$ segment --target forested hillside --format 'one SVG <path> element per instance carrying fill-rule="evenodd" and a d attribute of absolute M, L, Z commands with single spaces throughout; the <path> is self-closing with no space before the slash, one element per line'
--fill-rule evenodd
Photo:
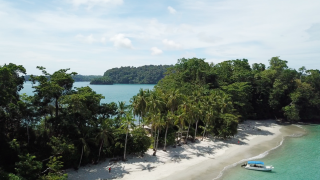
<path fill-rule="evenodd" d="M 108 76 L 111 80 L 112 79 L 115 84 L 157 84 L 159 80 L 163 78 L 167 68 L 173 66 L 171 65 L 145 65 L 147 66 L 135 67 L 126 66 L 128 67 L 113 68 L 108 70 L 104 73 L 104 76 Z"/>
<path fill-rule="evenodd" d="M 157 84 L 153 90 L 140 90 L 130 101 L 130 106 L 122 102 L 104 104 L 100 102 L 104 97 L 88 87 L 73 88 L 75 72 L 68 73 L 69 69 L 61 69 L 52 74 L 48 73 L 44 67 L 37 67 L 44 75 L 30 77 L 33 82 L 34 95 L 18 94 L 24 85 L 26 70 L 23 66 L 10 63 L 0 66 L 0 179 L 38 180 L 67 179 L 67 175 L 61 169 L 72 168 L 77 169 L 81 166 L 89 163 L 96 164 L 103 159 L 114 157 L 125 160 L 127 154 L 138 154 L 142 155 L 150 148 L 154 148 L 154 157 L 161 146 L 165 152 L 167 146 L 197 141 L 209 135 L 221 138 L 228 138 L 234 136 L 237 132 L 238 123 L 247 119 L 255 119 L 280 118 L 291 121 L 299 121 L 314 120 L 319 122 L 320 116 L 320 71 L 315 69 L 307 70 L 304 66 L 297 70 L 289 68 L 286 61 L 273 56 L 269 61 L 269 66 L 262 64 L 256 64 L 250 65 L 247 59 L 239 59 L 226 61 L 216 64 L 210 64 L 201 59 L 196 58 L 188 59 L 182 58 L 166 72 L 166 76 Z M 141 82 L 152 77 L 152 73 L 162 74 L 167 66 L 145 66 L 138 68 L 128 67 L 116 68 L 106 72 L 107 77 L 100 79 L 104 82 L 125 76 L 127 80 L 123 80 L 117 83 Z M 149 126 L 152 130 L 150 135 L 142 126 Z M 127 81 L 130 77 L 136 77 L 138 81 Z M 138 122 L 134 119 L 132 115 L 139 116 Z M 143 77 L 144 72 L 149 75 Z M 183 141 L 183 137 L 190 137 Z"/>

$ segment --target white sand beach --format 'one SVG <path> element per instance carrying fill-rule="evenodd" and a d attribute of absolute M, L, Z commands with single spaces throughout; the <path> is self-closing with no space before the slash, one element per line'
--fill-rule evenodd
<path fill-rule="evenodd" d="M 168 147 L 166 153 L 159 148 L 156 156 L 152 156 L 153 150 L 148 150 L 144 157 L 128 156 L 128 161 L 124 162 L 120 161 L 116 163 L 109 162 L 109 159 L 96 165 L 89 165 L 82 167 L 77 171 L 71 169 L 67 170 L 68 176 L 70 180 L 122 179 L 138 180 L 145 179 L 149 180 L 166 179 L 179 179 L 183 180 L 194 179 L 215 179 L 221 176 L 221 172 L 225 167 L 235 165 L 243 160 L 256 156 L 279 145 L 282 140 L 282 135 L 294 132 L 296 130 L 288 130 L 283 126 L 277 124 L 275 120 L 257 121 L 249 120 L 239 124 L 238 133 L 234 138 L 226 140 L 211 138 L 207 138 L 200 142 L 184 144 L 176 148 Z M 111 173 L 107 172 L 109 167 L 111 167 Z M 295 128 L 290 125 L 289 129 Z"/>

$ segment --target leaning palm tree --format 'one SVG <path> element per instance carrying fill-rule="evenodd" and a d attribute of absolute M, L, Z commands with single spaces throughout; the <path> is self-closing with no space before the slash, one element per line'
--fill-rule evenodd
<path fill-rule="evenodd" d="M 99 127 L 98 132 L 96 138 L 97 140 L 100 144 L 98 160 L 97 162 L 99 162 L 101 153 L 101 150 L 103 146 L 107 146 L 111 143 L 109 142 L 113 142 L 114 138 L 113 133 L 114 129 L 113 129 L 109 119 L 106 119 L 106 120 L 102 122 L 101 127 Z"/>
<path fill-rule="evenodd" d="M 129 131 L 130 126 L 132 129 L 135 125 L 134 124 L 134 120 L 131 114 L 130 113 L 126 113 L 124 117 L 122 117 L 121 122 L 122 125 L 121 128 L 126 131 L 125 145 L 124 150 L 124 156 L 123 160 L 127 159 L 126 158 L 126 153 L 127 139 Z"/>

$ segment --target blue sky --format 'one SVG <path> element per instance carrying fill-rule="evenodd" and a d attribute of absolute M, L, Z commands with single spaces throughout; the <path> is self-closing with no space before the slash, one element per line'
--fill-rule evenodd
<path fill-rule="evenodd" d="M 68 68 L 75 72 L 86 75 L 102 75 L 106 70 L 114 67 L 168 64 L 175 64 L 180 57 L 191 58 L 191 57 L 206 58 L 207 62 L 218 63 L 225 60 L 246 58 L 251 63 L 261 63 L 268 64 L 268 60 L 273 56 L 277 56 L 289 62 L 289 66 L 297 69 L 303 65 L 308 69 L 320 69 L 320 0 L 314 0 L 208 0 L 167 0 L 156 1 L 146 0 L 142 1 L 114 0 L 0 0 L 0 64 L 12 62 L 24 66 L 29 74 L 41 74 L 35 66 L 44 66 L 51 73 L 59 69 Z"/>

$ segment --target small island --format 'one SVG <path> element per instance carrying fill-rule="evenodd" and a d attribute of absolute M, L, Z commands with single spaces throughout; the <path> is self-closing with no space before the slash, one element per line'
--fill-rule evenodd
<path fill-rule="evenodd" d="M 90 84 L 95 85 L 113 85 L 113 81 L 109 78 L 104 76 L 105 77 L 96 78 L 91 81 Z"/>

